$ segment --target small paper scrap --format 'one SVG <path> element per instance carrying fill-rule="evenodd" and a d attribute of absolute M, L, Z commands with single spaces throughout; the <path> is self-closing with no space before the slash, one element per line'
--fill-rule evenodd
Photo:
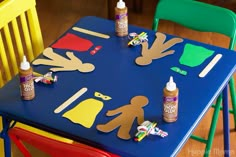
<path fill-rule="evenodd" d="M 187 71 L 185 71 L 177 67 L 171 67 L 171 71 L 172 70 L 182 75 L 187 75 Z"/>

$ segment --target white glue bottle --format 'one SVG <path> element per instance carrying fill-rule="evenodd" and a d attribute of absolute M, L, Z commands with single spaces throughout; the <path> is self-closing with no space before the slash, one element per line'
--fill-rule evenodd
<path fill-rule="evenodd" d="M 122 1 L 124 0 L 119 0 L 119 2 L 117 2 L 117 6 L 115 8 L 115 27 L 116 35 L 120 37 L 123 37 L 128 35 L 128 9 L 125 4 L 126 3 Z"/>
<path fill-rule="evenodd" d="M 29 62 L 27 61 L 26 56 L 23 56 L 23 59 L 20 65 L 19 75 L 20 79 L 20 84 L 21 98 L 24 100 L 31 100 L 35 97 L 35 93 L 33 77 L 33 72 L 32 67 L 31 67 Z"/>
<path fill-rule="evenodd" d="M 163 91 L 164 98 L 163 99 L 163 120 L 167 122 L 175 122 L 177 120 L 178 116 L 178 97 L 179 91 L 177 87 L 176 88 L 176 83 L 173 81 L 173 77 L 171 76 L 169 80 L 169 82 L 167 82 L 166 86 Z"/>

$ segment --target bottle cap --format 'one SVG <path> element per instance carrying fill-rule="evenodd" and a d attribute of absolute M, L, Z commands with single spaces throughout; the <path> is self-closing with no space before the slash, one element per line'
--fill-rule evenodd
<path fill-rule="evenodd" d="M 171 75 L 168 83 L 167 81 L 166 88 L 168 91 L 172 91 L 176 90 L 176 84 L 173 80 L 173 78 Z"/>
<path fill-rule="evenodd" d="M 23 57 L 23 59 L 20 65 L 20 69 L 25 70 L 26 70 L 30 69 L 30 65 L 26 58 L 25 54 Z"/>
<path fill-rule="evenodd" d="M 119 2 L 117 2 L 117 8 L 122 9 L 126 7 L 125 4 L 126 3 L 122 1 L 124 0 L 119 0 Z"/>

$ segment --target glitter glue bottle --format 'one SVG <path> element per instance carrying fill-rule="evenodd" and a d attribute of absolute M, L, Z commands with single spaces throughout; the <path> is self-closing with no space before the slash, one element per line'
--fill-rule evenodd
<path fill-rule="evenodd" d="M 178 97 L 179 91 L 177 87 L 176 88 L 176 84 L 173 80 L 173 77 L 171 76 L 169 80 L 169 82 L 167 82 L 166 86 L 163 91 L 164 98 L 163 99 L 163 118 L 165 122 L 175 122 L 177 120 L 178 116 Z"/>
<path fill-rule="evenodd" d="M 31 100 L 35 97 L 35 93 L 33 77 L 33 72 L 32 67 L 31 67 L 29 62 L 27 61 L 26 56 L 23 56 L 23 59 L 20 65 L 19 75 L 20 79 L 20 84 L 21 98 L 24 100 Z"/>
<path fill-rule="evenodd" d="M 126 3 L 122 1 L 124 0 L 119 0 L 119 2 L 117 2 L 117 6 L 115 8 L 115 27 L 116 35 L 120 37 L 123 37 L 128 35 L 128 10 L 125 4 Z"/>

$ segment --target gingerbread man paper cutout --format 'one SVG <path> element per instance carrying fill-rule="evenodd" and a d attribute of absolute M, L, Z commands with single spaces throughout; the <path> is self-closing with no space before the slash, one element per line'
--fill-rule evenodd
<path fill-rule="evenodd" d="M 65 58 L 54 52 L 52 48 L 48 47 L 43 51 L 43 55 L 49 58 L 50 59 L 35 59 L 37 60 L 33 61 L 33 65 L 41 65 L 39 64 L 46 65 L 56 66 L 59 68 L 50 68 L 50 70 L 54 72 L 59 71 L 72 71 L 77 70 L 83 73 L 94 71 L 95 67 L 93 64 L 89 63 L 81 63 L 83 62 L 72 53 L 74 52 L 66 52 L 66 54 L 69 59 Z"/>
<path fill-rule="evenodd" d="M 144 121 L 144 112 L 142 107 L 146 106 L 148 104 L 148 100 L 147 97 L 143 96 L 136 96 L 131 99 L 130 104 L 128 104 L 113 110 L 109 110 L 106 114 L 108 116 L 113 116 L 119 114 L 117 117 L 105 124 L 101 124 L 97 125 L 97 130 L 104 132 L 110 132 L 119 127 L 119 129 L 117 135 L 118 137 L 122 139 L 127 140 L 131 138 L 130 133 L 129 133 L 135 119 L 137 118 L 137 121 L 140 126 L 143 121 Z"/>
<path fill-rule="evenodd" d="M 156 32 L 156 38 L 151 47 L 151 48 L 148 49 L 149 45 L 148 46 L 148 42 L 145 42 L 141 43 L 142 47 L 142 49 L 141 56 L 136 58 L 135 62 L 139 65 L 144 66 L 152 63 L 152 60 L 161 58 L 174 53 L 174 50 L 171 50 L 165 51 L 169 48 L 178 43 L 184 42 L 183 41 L 183 39 L 179 38 L 176 37 L 169 40 L 165 42 L 166 38 L 166 35 L 162 33 L 158 32 Z"/>

